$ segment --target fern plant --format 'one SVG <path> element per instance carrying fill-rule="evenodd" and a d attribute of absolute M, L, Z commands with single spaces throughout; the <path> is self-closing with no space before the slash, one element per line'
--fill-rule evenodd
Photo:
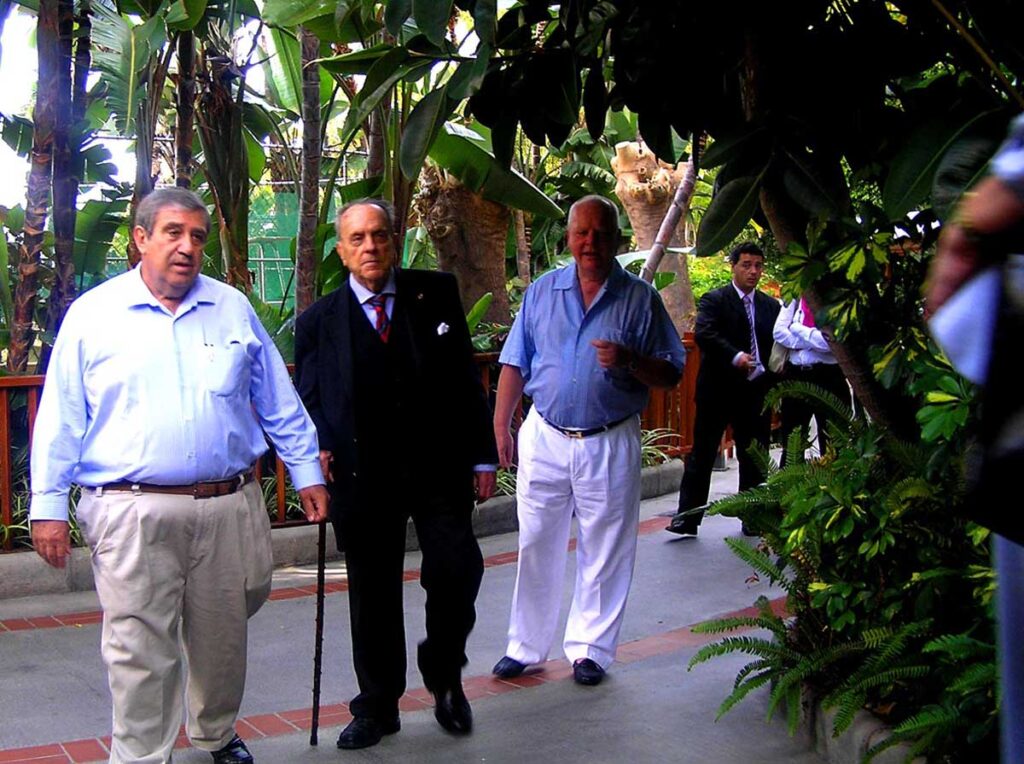
<path fill-rule="evenodd" d="M 912 741 L 914 751 L 959 757 L 994 746 L 995 696 L 993 658 L 989 607 L 993 585 L 986 544 L 988 533 L 967 521 L 960 509 L 965 489 L 957 458 L 963 447 L 947 442 L 904 442 L 853 412 L 833 396 L 805 383 L 785 383 L 768 396 L 768 405 L 776 405 L 786 396 L 796 396 L 828 415 L 829 446 L 818 459 L 805 460 L 802 433 L 792 433 L 787 444 L 788 463 L 779 466 L 756 444 L 750 451 L 767 476 L 763 485 L 712 504 L 709 513 L 739 517 L 763 538 L 757 548 L 730 539 L 726 542 L 759 576 L 785 589 L 788 618 L 776 616 L 762 599 L 756 617 L 715 621 L 697 628 L 707 634 L 754 628 L 766 630 L 766 635 L 732 635 L 696 653 L 690 667 L 719 655 L 740 652 L 751 655 L 718 712 L 725 713 L 757 687 L 769 686 L 768 716 L 784 706 L 791 731 L 799 719 L 802 685 L 808 682 L 828 706 L 837 708 L 833 734 L 843 734 L 861 708 L 868 707 L 894 724 L 894 733 L 875 753 L 901 740 Z M 947 636 L 968 634 L 971 641 Z"/>

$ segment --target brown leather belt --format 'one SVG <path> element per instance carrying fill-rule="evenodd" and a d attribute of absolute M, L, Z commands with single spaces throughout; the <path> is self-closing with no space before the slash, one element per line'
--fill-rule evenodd
<path fill-rule="evenodd" d="M 103 491 L 129 491 L 135 493 L 151 493 L 181 495 L 191 496 L 196 499 L 202 499 L 220 497 L 233 494 L 255 479 L 254 469 L 250 469 L 231 478 L 214 481 L 205 481 L 187 485 L 162 485 L 146 483 L 135 483 L 124 481 L 109 484 L 99 487 Z"/>

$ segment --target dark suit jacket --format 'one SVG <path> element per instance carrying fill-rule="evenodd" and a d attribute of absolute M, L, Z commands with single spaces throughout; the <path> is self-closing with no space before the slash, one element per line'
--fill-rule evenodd
<path fill-rule="evenodd" d="M 473 465 L 497 463 L 491 414 L 472 355 L 472 348 L 455 278 L 449 274 L 410 270 L 397 270 L 394 320 L 404 322 L 414 356 L 415 380 L 408 399 L 437 424 L 425 441 L 446 458 L 437 460 L 438 468 L 449 474 L 431 475 L 443 483 L 465 479 L 468 492 Z M 353 364 L 360 362 L 352 357 L 349 302 L 355 299 L 347 284 L 319 300 L 296 321 L 295 366 L 296 387 L 317 428 L 320 449 L 333 452 L 332 513 L 353 510 L 358 483 L 355 408 L 359 403 L 353 397 Z M 381 460 L 422 460 L 423 454 L 403 452 L 401 432 L 395 434 L 394 451 L 381 456 Z M 401 486 L 386 486 L 390 491 Z"/>
<path fill-rule="evenodd" d="M 733 285 L 731 283 L 707 293 L 700 300 L 695 330 L 695 340 L 701 351 L 701 360 L 697 384 L 697 399 L 714 399 L 743 392 L 747 380 L 745 373 L 731 364 L 738 352 L 750 352 L 750 330 L 746 310 Z M 773 343 L 773 327 L 781 307 L 778 301 L 755 289 L 754 306 L 756 334 L 761 362 L 766 367 Z M 766 388 L 773 375 L 767 371 L 758 387 Z"/>

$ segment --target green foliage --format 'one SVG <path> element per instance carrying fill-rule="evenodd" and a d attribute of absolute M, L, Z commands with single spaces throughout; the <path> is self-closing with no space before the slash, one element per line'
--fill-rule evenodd
<path fill-rule="evenodd" d="M 833 734 L 841 734 L 864 706 L 884 715 L 894 726 L 894 734 L 874 752 L 901 740 L 911 740 L 917 750 L 981 761 L 994 745 L 995 712 L 993 632 L 989 610 L 993 583 L 985 536 L 964 518 L 961 457 L 966 432 L 975 413 L 960 387 L 953 397 L 958 413 L 931 413 L 929 421 L 944 418 L 949 427 L 935 426 L 929 442 L 902 442 L 876 424 L 854 416 L 843 402 L 811 385 L 784 382 L 769 395 L 766 405 L 776 405 L 785 397 L 797 397 L 829 416 L 829 445 L 820 459 L 804 462 L 798 442 L 790 443 L 791 463 L 781 467 L 771 464 L 764 485 L 713 504 L 709 512 L 740 517 L 764 538 L 759 547 L 729 539 L 733 551 L 761 577 L 784 588 L 791 620 L 775 619 L 763 606 L 758 623 L 717 623 L 703 631 L 756 627 L 772 631 L 771 639 L 731 637 L 698 653 L 701 659 L 739 650 L 755 655 L 759 661 L 745 667 L 721 709 L 723 713 L 754 688 L 770 681 L 769 709 L 799 701 L 799 684 L 808 683 L 819 693 L 825 706 L 838 708 Z M 924 401 L 936 401 L 953 389 L 949 368 L 930 359 L 916 362 L 914 393 Z"/>
<path fill-rule="evenodd" d="M 681 437 L 678 433 L 666 428 L 657 428 L 650 430 L 642 430 L 641 435 L 641 461 L 642 467 L 649 467 L 664 463 L 670 458 L 669 449 L 678 445 Z"/>

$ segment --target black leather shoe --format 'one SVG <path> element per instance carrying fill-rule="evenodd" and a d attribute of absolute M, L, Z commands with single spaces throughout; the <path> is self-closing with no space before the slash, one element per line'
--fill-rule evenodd
<path fill-rule="evenodd" d="M 605 673 L 604 669 L 591 659 L 587 658 L 583 658 L 574 662 L 573 667 L 573 671 L 574 681 L 578 684 L 590 686 L 598 685 L 604 677 Z"/>
<path fill-rule="evenodd" d="M 492 670 L 492 674 L 502 679 L 514 678 L 520 676 L 528 666 L 508 656 L 503 656 L 495 665 Z"/>
<path fill-rule="evenodd" d="M 680 515 L 676 515 L 664 530 L 686 537 L 696 537 L 698 533 L 698 524 L 691 518 Z"/>
<path fill-rule="evenodd" d="M 236 735 L 227 745 L 216 751 L 211 752 L 212 757 L 215 764 L 253 764 L 254 760 L 250 752 L 240 737 Z"/>
<path fill-rule="evenodd" d="M 340 734 L 337 743 L 337 748 L 352 750 L 370 747 L 379 743 L 383 736 L 396 733 L 401 729 L 400 718 L 396 716 L 392 719 L 380 720 L 369 717 L 358 717 L 353 719 Z"/>
<path fill-rule="evenodd" d="M 468 735 L 472 730 L 472 710 L 461 686 L 454 686 L 441 691 L 433 692 L 435 700 L 435 717 L 439 724 L 448 732 L 455 735 Z"/>

